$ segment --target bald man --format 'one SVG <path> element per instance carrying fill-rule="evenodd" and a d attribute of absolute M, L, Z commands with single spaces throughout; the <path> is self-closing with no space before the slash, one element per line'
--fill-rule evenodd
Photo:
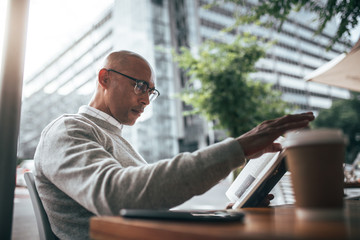
<path fill-rule="evenodd" d="M 281 146 L 272 142 L 287 130 L 305 127 L 315 118 L 312 113 L 285 116 L 274 120 L 266 121 L 247 133 L 235 139 L 231 138 L 192 153 L 181 153 L 170 159 L 161 160 L 153 164 L 148 164 L 143 158 L 121 135 L 122 125 L 133 125 L 148 105 L 161 94 L 155 89 L 154 72 L 149 63 L 138 54 L 127 51 L 112 52 L 106 59 L 104 66 L 98 73 L 97 86 L 95 93 L 88 106 L 82 106 L 77 114 L 65 114 L 51 122 L 43 131 L 35 154 L 36 178 L 36 185 L 54 233 L 59 239 L 88 239 L 90 217 L 97 215 L 118 215 L 121 208 L 131 208 L 166 209 L 174 207 L 197 195 L 204 193 L 235 169 L 245 163 L 245 159 L 256 157 L 266 152 L 279 151 Z"/>
<path fill-rule="evenodd" d="M 104 68 L 100 70 L 99 74 L 97 90 L 89 105 L 111 116 L 120 123 L 126 125 L 133 125 L 144 109 L 150 102 L 149 95 L 153 98 L 160 94 L 154 87 L 154 73 L 149 63 L 139 55 L 126 51 L 111 53 L 107 59 Z M 138 80 L 145 81 L 142 84 L 143 87 L 148 87 L 148 94 L 134 94 L 133 88 Z"/>

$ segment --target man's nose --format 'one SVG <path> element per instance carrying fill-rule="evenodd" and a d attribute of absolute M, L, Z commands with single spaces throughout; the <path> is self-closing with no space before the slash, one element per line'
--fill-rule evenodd
<path fill-rule="evenodd" d="M 145 105 L 149 105 L 150 103 L 149 95 L 148 92 L 146 92 L 140 95 L 140 103 Z"/>

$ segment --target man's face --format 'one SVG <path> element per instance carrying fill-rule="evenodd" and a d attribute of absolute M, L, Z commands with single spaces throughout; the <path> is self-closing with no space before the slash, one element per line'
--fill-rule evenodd
<path fill-rule="evenodd" d="M 147 92 L 143 94 L 135 95 L 134 89 L 136 82 L 126 77 L 114 72 L 108 71 L 108 76 L 110 81 L 108 90 L 106 88 L 105 100 L 109 113 L 112 116 L 119 122 L 126 125 L 133 125 L 137 119 L 143 113 L 144 109 L 149 103 L 149 96 Z M 154 88 L 154 77 L 151 69 L 145 61 L 135 57 L 129 57 L 129 64 L 126 68 L 119 66 L 112 66 L 112 69 L 137 79 L 146 81 L 149 84 L 150 88 Z"/>

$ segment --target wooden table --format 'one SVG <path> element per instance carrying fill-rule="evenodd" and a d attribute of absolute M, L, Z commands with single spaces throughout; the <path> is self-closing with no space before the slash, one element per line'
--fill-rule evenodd
<path fill-rule="evenodd" d="M 90 228 L 90 235 L 92 239 L 100 239 L 145 240 L 149 239 L 154 240 L 194 240 L 253 239 L 360 239 L 360 201 L 354 200 L 346 200 L 344 210 L 344 217 L 336 220 L 307 221 L 298 219 L 295 213 L 295 207 L 290 205 L 278 207 L 260 208 L 249 208 L 243 210 L 246 214 L 243 222 L 221 223 L 207 223 L 189 222 L 150 220 L 126 219 L 121 217 L 95 217 L 91 219 Z"/>

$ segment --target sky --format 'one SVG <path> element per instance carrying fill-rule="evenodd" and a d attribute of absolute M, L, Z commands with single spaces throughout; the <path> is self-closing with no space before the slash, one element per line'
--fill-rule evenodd
<path fill-rule="evenodd" d="M 65 48 L 75 41 L 95 23 L 106 9 L 110 7 L 114 0 L 30 0 L 29 16 L 28 20 L 27 41 L 25 59 L 25 64 L 24 79 L 29 77 L 40 69 L 45 64 Z M 0 56 L 2 56 L 3 41 L 4 33 L 4 26 L 6 11 L 7 0 L 0 0 Z"/>
<path fill-rule="evenodd" d="M 25 80 L 37 71 L 54 56 L 81 36 L 84 32 L 88 30 L 95 21 L 101 16 L 104 11 L 110 7 L 114 0 L 30 0 L 29 18 L 28 22 L 27 43 L 25 59 L 25 69 L 24 76 Z M 5 17 L 7 0 L 0 0 L 0 56 L 2 56 Z M 354 42 L 360 35 L 360 25 L 352 35 Z M 1 65 L 1 57 L 0 62 Z"/>

